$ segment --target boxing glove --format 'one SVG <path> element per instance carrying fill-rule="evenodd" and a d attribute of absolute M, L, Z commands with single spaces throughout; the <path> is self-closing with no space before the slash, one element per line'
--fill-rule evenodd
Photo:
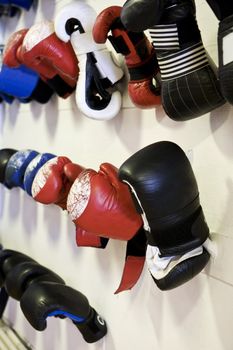
<path fill-rule="evenodd" d="M 107 332 L 106 323 L 89 303 L 87 298 L 80 292 L 68 286 L 62 284 L 49 282 L 42 282 L 32 285 L 26 290 L 21 298 L 20 303 L 21 308 L 26 318 L 29 322 L 36 330 L 43 331 L 47 326 L 47 318 L 52 316 L 71 319 L 81 333 L 85 341 L 89 343 L 95 342 L 102 338 Z"/>
<path fill-rule="evenodd" d="M 200 203 L 198 188 L 194 174 L 188 159 L 182 149 L 177 145 L 171 142 L 165 141 L 152 144 L 138 151 L 123 163 L 119 170 L 119 177 L 131 190 L 132 197 L 137 201 L 138 212 L 140 212 L 144 223 L 144 229 L 147 233 L 147 246 L 146 259 L 150 273 L 158 287 L 162 290 L 168 290 L 179 286 L 186 282 L 198 274 L 207 264 L 210 256 L 209 252 L 205 249 L 209 239 L 209 230 Z"/>
<path fill-rule="evenodd" d="M 4 184 L 5 180 L 5 176 L 6 168 L 8 162 L 12 155 L 17 152 L 17 150 L 9 148 L 5 148 L 0 150 L 0 183 Z"/>
<path fill-rule="evenodd" d="M 6 0 L 0 0 L 0 4 L 4 5 L 15 6 L 21 8 L 25 10 L 29 10 L 31 7 L 33 3 L 33 0 L 16 0 L 12 1 Z"/>
<path fill-rule="evenodd" d="M 8 188 L 10 189 L 14 187 L 19 187 L 23 189 L 24 191 L 24 176 L 26 169 L 29 164 L 38 154 L 38 152 L 34 150 L 28 149 L 26 150 L 22 150 L 18 151 L 12 155 L 7 163 L 5 173 L 5 178 L 4 185 Z"/>
<path fill-rule="evenodd" d="M 0 90 L 5 92 L 21 100 L 23 99 L 34 100 L 40 103 L 47 103 L 51 97 L 54 91 L 42 80 L 37 72 L 27 67 L 23 64 L 19 64 L 16 53 L 19 43 L 21 44 L 25 35 L 28 30 L 24 29 L 12 34 L 9 38 L 5 47 L 3 45 L 3 49 L 2 61 L 3 63 L 0 76 Z"/>
<path fill-rule="evenodd" d="M 34 260 L 28 256 L 20 252 L 14 250 L 8 249 L 4 249 L 0 251 L 0 287 L 4 286 L 6 277 L 11 270 L 16 266 L 22 262 L 35 262 L 35 260 Z"/>
<path fill-rule="evenodd" d="M 24 65 L 20 65 L 20 67 L 10 68 L 3 64 L 0 74 L 0 90 L 6 94 L 14 97 L 18 99 L 22 102 L 30 102 L 30 100 L 34 100 L 40 103 L 47 103 L 51 97 L 53 93 L 53 91 L 47 84 L 42 81 L 37 73 L 28 68 Z"/>
<path fill-rule="evenodd" d="M 32 284 L 37 284 L 43 281 L 53 282 L 61 284 L 65 284 L 64 280 L 54 272 L 43 266 L 34 261 L 26 260 L 22 261 L 17 264 L 6 274 L 5 283 L 5 288 L 8 294 L 13 298 L 17 300 L 20 300 L 26 290 L 31 287 Z"/>
<path fill-rule="evenodd" d="M 100 120 L 107 120 L 111 119 L 117 115 L 121 107 L 121 95 L 117 88 L 118 81 L 121 80 L 124 74 L 123 71 L 117 63 L 113 56 L 104 44 L 95 44 L 92 34 L 93 27 L 97 15 L 94 9 L 89 5 L 82 1 L 77 1 L 66 6 L 58 13 L 55 19 L 55 30 L 58 37 L 65 42 L 70 41 L 78 58 L 80 71 L 76 92 L 76 103 L 81 112 L 88 117 Z"/>
<path fill-rule="evenodd" d="M 6 65 L 13 66 L 23 64 L 36 71 L 45 82 L 61 97 L 66 98 L 75 90 L 79 72 L 78 63 L 75 53 L 70 43 L 65 43 L 58 38 L 54 32 L 54 27 L 53 22 L 45 20 L 33 25 L 29 30 L 25 30 L 20 33 L 21 35 L 13 37 L 13 41 L 7 55 L 11 57 L 5 59 Z"/>
<path fill-rule="evenodd" d="M 78 245 L 90 245 L 104 248 L 107 242 L 102 239 L 110 238 L 124 240 L 128 241 L 124 269 L 120 284 L 115 293 L 130 289 L 134 286 L 141 274 L 144 263 L 144 254 L 141 253 L 145 246 L 144 238 L 145 236 L 141 229 L 142 225 L 142 220 L 140 216 L 136 211 L 128 187 L 118 179 L 117 170 L 114 166 L 108 163 L 105 163 L 100 165 L 100 170 L 97 172 L 91 169 L 87 169 L 82 172 L 73 183 L 67 198 L 67 210 L 76 226 L 76 240 Z M 137 241 L 141 241 L 141 249 L 138 249 Z M 80 230 L 86 230 L 83 234 Z M 99 238 L 96 242 L 94 237 Z"/>
<path fill-rule="evenodd" d="M 32 194 L 31 190 L 33 181 L 37 173 L 42 166 L 49 160 L 55 157 L 56 156 L 50 153 L 41 153 L 43 154 L 38 154 L 28 165 L 25 171 L 23 180 L 24 186 L 25 191 L 31 196 L 32 196 Z"/>
<path fill-rule="evenodd" d="M 124 3 L 123 10 L 121 13 L 121 19 L 126 28 L 130 31 L 137 32 L 141 32 L 148 28 L 152 27 L 156 23 L 158 23 L 163 12 L 164 6 L 167 1 L 149 0 L 151 1 L 145 0 L 128 0 Z"/>
<path fill-rule="evenodd" d="M 128 187 L 118 179 L 117 170 L 114 166 L 108 163 L 102 163 L 98 172 L 91 169 L 87 169 L 81 172 L 70 189 L 67 199 L 67 209 L 71 217 L 73 222 L 83 229 L 90 232 L 94 233 L 103 237 L 124 240 L 130 240 L 142 226 L 142 220 L 140 216 L 136 211 Z"/>
<path fill-rule="evenodd" d="M 144 32 L 135 33 L 127 30 L 122 23 L 120 18 L 121 10 L 121 6 L 110 6 L 102 11 L 98 16 L 93 27 L 93 38 L 98 43 L 105 43 L 107 39 L 109 39 L 117 53 L 123 54 L 129 75 L 128 90 L 129 96 L 132 102 L 139 108 L 151 108 L 161 104 L 160 92 L 159 73 L 158 65 L 155 50 L 150 42 Z M 153 80 L 157 82 L 156 86 L 153 84 Z"/>
<path fill-rule="evenodd" d="M 62 208 L 62 209 L 66 209 L 67 196 L 73 182 L 81 172 L 84 168 L 79 165 L 77 165 L 71 162 L 69 158 L 61 156 L 57 156 L 49 160 L 40 168 L 36 174 L 32 183 L 31 190 L 32 195 L 35 200 L 41 203 L 46 204 L 56 204 Z M 70 165 L 72 168 L 70 171 Z"/>
<path fill-rule="evenodd" d="M 233 104 L 232 79 L 233 79 L 233 57 L 231 48 L 233 41 L 232 31 L 233 23 L 233 6 L 232 2 L 225 0 L 222 1 L 218 0 L 206 0 L 219 20 L 218 35 L 218 53 L 219 73 L 219 77 L 221 89 L 223 95 L 226 100 L 231 104 Z"/>
<path fill-rule="evenodd" d="M 216 67 L 208 55 L 203 45 L 200 33 L 196 19 L 196 12 L 195 5 L 193 0 L 167 0 L 165 1 L 157 0 L 157 4 L 162 3 L 164 7 L 159 16 L 155 13 L 155 19 L 153 27 L 148 28 L 146 18 L 146 12 L 139 17 L 135 17 L 136 22 L 143 18 L 144 29 L 148 29 L 156 52 L 161 75 L 161 90 L 162 104 L 167 115 L 171 118 L 177 121 L 189 120 L 203 115 L 224 104 L 225 100 L 221 93 L 219 81 L 217 78 Z M 123 6 L 121 19 L 126 28 L 130 21 L 127 17 Z M 134 13 L 134 2 L 131 2 L 130 10 Z M 139 13 L 139 3 L 137 7 L 137 13 Z M 146 1 L 150 4 L 150 0 Z M 129 14 L 129 7 L 127 11 Z"/>

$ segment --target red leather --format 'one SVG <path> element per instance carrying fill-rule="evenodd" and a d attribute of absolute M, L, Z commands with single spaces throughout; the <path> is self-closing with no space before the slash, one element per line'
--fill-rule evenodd
<path fill-rule="evenodd" d="M 161 104 L 160 87 L 156 88 L 153 85 L 153 78 L 155 78 L 159 70 L 154 48 L 144 33 L 136 34 L 129 31 L 124 27 L 120 20 L 121 7 L 117 6 L 110 6 L 104 10 L 98 15 L 93 28 L 93 38 L 98 43 L 102 43 L 106 42 L 107 38 L 113 38 L 113 42 L 118 42 L 119 38 L 121 42 L 123 42 L 128 51 L 127 53 L 123 52 L 122 53 L 125 57 L 125 61 L 129 71 L 130 79 L 128 86 L 128 93 L 133 103 L 140 108 L 151 108 Z M 121 52 L 121 46 L 118 52 Z M 109 36 L 109 32 L 111 32 L 111 36 Z"/>
<path fill-rule="evenodd" d="M 142 221 L 141 217 L 137 212 L 132 201 L 128 186 L 119 180 L 117 174 L 119 170 L 109 163 L 105 163 L 100 166 L 99 172 L 89 169 L 82 172 L 76 180 L 71 188 L 67 201 L 67 209 L 76 225 L 88 232 L 92 232 L 98 236 L 124 240 L 128 240 L 132 238 L 142 225 Z M 77 218 L 76 213 L 81 209 L 81 215 Z M 90 190 L 89 196 L 86 190 Z"/>
<path fill-rule="evenodd" d="M 19 58 L 18 52 L 21 48 L 22 43 L 26 34 L 28 31 L 28 29 L 21 29 L 10 36 L 5 47 L 3 57 L 3 63 L 10 67 L 17 67 L 22 64 L 22 61 L 20 56 Z"/>
<path fill-rule="evenodd" d="M 89 247 L 102 248 L 101 242 L 101 238 L 99 237 L 95 234 L 88 232 L 77 226 L 76 227 L 76 240 L 77 246 L 85 247 L 83 246 Z"/>
<path fill-rule="evenodd" d="M 44 21 L 31 27 L 27 33 L 22 44 L 20 56 L 23 58 L 25 64 L 38 72 L 43 77 L 48 79 L 52 78 L 57 74 L 61 76 L 63 80 L 71 86 L 75 86 L 78 78 L 79 71 L 77 58 L 70 42 L 66 43 L 61 40 L 57 37 L 51 24 L 51 22 Z M 38 33 L 46 26 L 49 28 L 48 31 L 49 35 L 40 38 Z M 35 44 L 33 45 L 33 40 Z"/>
<path fill-rule="evenodd" d="M 13 34 L 10 38 L 6 47 L 4 55 L 4 63 L 11 67 L 16 67 L 23 63 L 28 67 L 37 72 L 44 81 L 51 79 L 58 75 L 71 87 L 75 89 L 79 73 L 78 60 L 70 42 L 66 43 L 59 39 L 56 35 L 54 31 L 52 22 L 47 21 L 43 21 L 36 24 L 29 29 L 23 29 Z"/>
<path fill-rule="evenodd" d="M 44 164 L 40 169 L 36 175 L 33 182 L 32 187 L 32 194 L 34 199 L 39 202 L 45 204 L 56 204 L 62 208 L 62 209 L 66 209 L 66 205 L 68 193 L 73 183 L 73 180 L 77 178 L 77 177 L 83 169 L 82 167 L 76 164 L 73 164 L 69 158 L 61 156 L 53 158 Z"/>
<path fill-rule="evenodd" d="M 85 168 L 80 165 L 71 162 L 64 165 L 64 173 L 67 178 L 68 178 L 71 183 L 73 183 L 79 175 L 84 169 Z"/>
<path fill-rule="evenodd" d="M 144 257 L 132 256 L 128 256 L 126 259 L 122 276 L 120 284 L 114 294 L 117 294 L 123 291 L 127 290 L 132 289 L 135 284 L 136 284 L 138 280 L 141 275 L 144 265 L 145 259 L 145 255 Z"/>

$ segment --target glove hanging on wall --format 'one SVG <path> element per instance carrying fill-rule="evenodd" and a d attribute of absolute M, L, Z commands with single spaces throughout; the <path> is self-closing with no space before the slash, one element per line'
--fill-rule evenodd
<path fill-rule="evenodd" d="M 128 241 L 127 245 L 126 258 L 122 279 L 116 293 L 132 288 L 139 278 L 143 268 L 145 257 L 145 234 L 142 228 L 142 220 L 140 216 L 136 211 L 128 187 L 120 181 L 117 174 L 118 169 L 109 163 L 102 163 L 98 172 L 92 169 L 87 169 L 81 172 L 73 184 L 67 198 L 67 208 L 72 220 L 77 227 L 76 239 L 78 244 L 86 245 L 85 240 L 89 242 L 90 236 L 108 239 L 110 238 Z M 88 236 L 84 234 L 80 237 L 79 229 L 89 233 Z M 99 248 L 102 242 L 100 240 Z"/>
<path fill-rule="evenodd" d="M 233 38 L 232 30 L 233 24 L 233 5 L 232 1 L 222 0 L 206 0 L 219 20 L 218 37 L 218 51 L 219 73 L 219 78 L 220 82 L 221 90 L 225 99 L 231 104 L 233 104 L 233 56 L 232 52 Z"/>
<path fill-rule="evenodd" d="M 4 184 L 5 182 L 6 170 L 7 164 L 12 155 L 18 151 L 16 149 L 6 148 L 0 150 L 0 183 Z"/>
<path fill-rule="evenodd" d="M 221 93 L 219 81 L 217 78 L 216 67 L 212 61 L 208 56 L 202 42 L 201 36 L 196 19 L 196 12 L 195 5 L 193 0 L 156 0 L 158 1 L 145 0 L 137 1 L 129 0 L 124 5 L 121 14 L 121 19 L 126 28 L 137 30 L 134 23 L 139 23 L 140 30 L 148 29 L 156 52 L 161 74 L 161 88 L 162 104 L 167 115 L 171 118 L 177 121 L 182 121 L 196 118 L 215 109 L 226 102 Z M 155 17 L 153 23 L 151 15 L 151 11 L 153 11 L 153 4 Z"/>
<path fill-rule="evenodd" d="M 31 100 L 35 100 L 41 103 L 46 103 L 52 97 L 53 91 L 46 83 L 41 80 L 39 74 L 24 65 L 13 68 L 8 67 L 7 63 L 9 62 L 11 66 L 11 61 L 15 60 L 16 50 L 16 42 L 22 40 L 25 34 L 25 29 L 11 35 L 6 45 L 7 46 L 2 45 L 0 46 L 3 64 L 2 65 L 0 75 L 0 91 L 3 92 L 20 100 L 26 102 Z"/>
<path fill-rule="evenodd" d="M 26 169 L 29 164 L 38 154 L 38 152 L 30 149 L 25 149 L 27 150 L 23 150 L 15 152 L 9 159 L 6 165 L 5 172 L 4 184 L 6 187 L 10 189 L 15 187 L 19 187 L 23 189 L 24 189 L 24 176 Z"/>
<path fill-rule="evenodd" d="M 5 249 L 0 251 L 0 277 L 1 287 L 4 286 L 9 295 L 13 298 L 20 301 L 21 308 L 26 318 L 35 329 L 41 331 L 45 329 L 47 325 L 47 318 L 52 316 L 71 319 L 74 325 L 78 328 L 86 342 L 92 343 L 97 341 L 106 335 L 107 331 L 106 323 L 89 303 L 88 299 L 80 292 L 66 285 L 63 279 L 55 273 L 47 268 L 39 264 L 28 256 L 17 251 Z"/>
<path fill-rule="evenodd" d="M 110 52 L 104 44 L 96 44 L 92 35 L 92 31 L 97 15 L 95 11 L 91 6 L 84 2 L 78 1 L 64 7 L 58 14 L 55 19 L 55 30 L 58 37 L 65 42 L 70 41 L 78 58 L 79 63 L 80 73 L 76 91 L 76 103 L 81 112 L 88 117 L 100 120 L 106 120 L 111 119 L 117 115 L 121 107 L 121 94 L 117 89 L 116 85 L 122 78 L 124 74 L 122 70 Z"/>
<path fill-rule="evenodd" d="M 195 177 L 188 159 L 182 149 L 177 145 L 171 142 L 164 141 L 152 144 L 144 148 L 137 152 L 124 162 L 119 169 L 119 176 L 122 181 L 130 187 L 132 196 L 137 204 L 138 211 L 141 215 L 144 223 L 144 229 L 147 233 L 147 246 L 146 259 L 149 270 L 157 286 L 162 290 L 168 290 L 179 286 L 188 281 L 199 273 L 208 263 L 210 256 L 209 252 L 204 248 L 209 242 L 209 230 L 200 204 L 198 188 Z"/>
<path fill-rule="evenodd" d="M 8 188 L 19 187 L 26 191 L 32 197 L 31 189 L 34 178 L 39 169 L 49 160 L 56 156 L 50 153 L 39 153 L 34 150 L 22 150 L 18 151 L 14 149 L 0 149 L 0 182 Z"/>
<path fill-rule="evenodd" d="M 29 29 L 23 29 L 13 34 L 8 42 L 8 46 L 4 55 L 4 62 L 10 67 L 16 67 L 23 64 L 36 71 L 45 82 L 61 97 L 66 98 L 75 90 L 79 72 L 78 63 L 75 53 L 70 43 L 65 43 L 57 37 L 54 31 L 54 24 L 50 21 L 45 20 L 34 25 Z"/>
<path fill-rule="evenodd" d="M 40 168 L 36 174 L 32 183 L 31 190 L 32 195 L 35 200 L 41 203 L 46 204 L 56 204 L 62 208 L 62 209 L 66 209 L 67 205 L 67 197 L 71 187 L 73 183 L 78 176 L 84 168 L 77 164 L 72 163 L 70 159 L 64 156 L 58 156 L 49 160 Z"/>
<path fill-rule="evenodd" d="M 97 17 L 93 29 L 93 38 L 98 43 L 105 43 L 109 39 L 117 53 L 123 54 L 126 63 L 129 75 L 128 90 L 129 96 L 132 102 L 139 108 L 152 108 L 161 104 L 160 92 L 159 71 L 155 50 L 145 34 L 142 32 L 135 33 L 127 30 L 122 23 L 120 17 L 122 7 L 118 6 L 110 6 L 102 11 Z"/>

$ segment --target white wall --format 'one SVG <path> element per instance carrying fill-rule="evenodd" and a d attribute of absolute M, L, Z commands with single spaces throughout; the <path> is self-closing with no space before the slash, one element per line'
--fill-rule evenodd
<path fill-rule="evenodd" d="M 232 350 L 233 294 L 232 254 L 233 246 L 233 141 L 233 108 L 227 104 L 200 118 L 186 122 L 174 122 L 166 116 L 162 108 L 142 110 L 133 107 L 125 93 L 122 110 L 116 118 L 107 122 L 92 121 L 79 113 L 73 96 L 66 100 L 55 97 L 46 105 L 42 106 L 35 102 L 25 105 L 14 102 L 11 106 L 6 105 L 0 119 L 0 147 L 10 147 L 19 149 L 30 148 L 43 152 L 49 152 L 70 157 L 74 162 L 97 169 L 102 162 L 110 162 L 119 167 L 126 158 L 144 146 L 160 140 L 171 140 L 180 145 L 189 156 L 199 185 L 201 201 L 208 224 L 218 247 L 218 256 L 212 259 L 204 271 L 191 281 L 172 291 L 162 292 L 157 289 L 145 267 L 139 282 L 132 290 L 114 295 L 122 274 L 126 243 L 112 240 L 105 250 L 77 247 L 75 241 L 75 227 L 66 213 L 54 205 L 46 206 L 35 202 L 20 189 L 9 190 L 0 188 L 0 236 L 4 247 L 22 251 L 56 272 L 71 286 L 86 294 L 90 302 L 102 315 L 108 323 L 108 334 L 103 340 L 91 345 L 86 344 L 80 334 L 69 320 L 48 319 L 47 330 L 38 333 L 28 324 L 21 311 L 18 302 L 11 300 L 7 307 L 6 315 L 13 323 L 16 329 L 32 343 L 36 350 L 69 350 L 73 349 L 120 350 L 170 350 Z M 6 30 L 6 38 L 13 31 L 29 26 L 43 18 L 52 19 L 60 7 L 70 1 L 40 0 L 36 11 L 25 13 L 18 19 L 9 19 Z M 197 15 L 205 46 L 217 64 L 217 30 L 218 22 L 204 0 L 197 0 Z M 118 0 L 114 3 L 106 0 L 93 1 L 91 3 L 98 11 L 112 4 L 121 5 L 125 2 Z"/>

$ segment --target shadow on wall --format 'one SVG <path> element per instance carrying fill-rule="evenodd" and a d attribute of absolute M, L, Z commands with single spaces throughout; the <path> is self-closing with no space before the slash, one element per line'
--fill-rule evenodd
<path fill-rule="evenodd" d="M 10 193 L 8 207 L 7 212 L 9 213 L 9 217 L 10 221 L 13 220 L 15 220 L 19 217 L 17 216 L 21 216 L 21 209 L 20 196 L 20 192 L 22 192 L 22 189 L 18 188 L 12 188 L 11 190 L 7 189 L 5 190 L 7 191 L 11 191 Z"/>
<path fill-rule="evenodd" d="M 20 103 L 19 101 L 15 99 L 11 105 L 7 108 L 8 113 L 7 114 L 7 118 L 11 126 L 14 127 L 17 121 L 17 119 L 19 116 L 20 107 Z"/>
<path fill-rule="evenodd" d="M 48 234 L 48 240 L 52 242 L 54 246 L 54 244 L 59 242 L 60 236 L 62 233 L 61 217 L 62 213 L 62 209 L 57 206 L 58 205 L 52 204 L 47 205 L 36 203 L 39 205 L 43 206 L 43 220 L 44 230 L 46 234 L 47 236 Z"/>
<path fill-rule="evenodd" d="M 44 18 L 44 19 L 53 20 L 53 19 L 55 16 L 55 8 L 56 4 L 55 1 L 41 0 L 39 0 L 39 5 L 38 13 L 41 13 Z"/>
<path fill-rule="evenodd" d="M 121 140 L 122 142 L 130 152 L 130 153 L 134 153 L 135 149 L 139 149 L 141 144 L 140 141 L 141 141 L 142 119 L 142 115 L 143 111 L 139 109 L 135 112 L 135 109 L 121 109 L 119 114 L 114 118 L 108 122 L 109 127 L 114 128 L 117 135 Z M 133 137 L 129 134 L 129 130 L 133 130 Z"/>
<path fill-rule="evenodd" d="M 219 108 L 211 112 L 210 125 L 212 132 L 213 137 L 218 147 L 224 155 L 231 159 L 233 158 L 233 145 L 232 141 L 233 129 L 233 108 L 230 104 L 226 103 L 226 104 Z"/>
<path fill-rule="evenodd" d="M 2 184 L 0 186 L 0 218 L 2 218 L 4 214 L 4 210 L 5 194 L 5 190 Z"/>
<path fill-rule="evenodd" d="M 20 212 L 22 213 L 22 221 L 24 229 L 25 234 L 32 236 L 35 234 L 35 230 L 37 226 L 37 211 L 38 203 L 34 201 L 32 197 L 31 197 L 25 192 L 23 192 L 22 195 L 23 196 L 22 203 L 22 207 Z"/>
<path fill-rule="evenodd" d="M 210 283 L 209 288 L 209 296 L 211 301 L 212 309 L 212 314 L 215 321 L 216 326 L 215 328 L 217 333 L 218 333 L 217 337 L 222 345 L 220 349 L 228 350 L 232 350 L 233 346 L 232 327 L 232 285 L 223 284 L 221 281 L 211 280 L 215 283 L 213 288 Z M 231 341 L 228 340 L 231 339 Z"/>
<path fill-rule="evenodd" d="M 55 138 L 56 136 L 56 132 L 58 124 L 58 118 L 59 114 L 58 107 L 58 99 L 59 97 L 54 94 L 51 99 L 49 103 L 45 105 L 45 119 L 47 128 L 49 135 L 51 138 Z M 62 113 L 61 112 L 60 117 L 62 117 Z"/>

